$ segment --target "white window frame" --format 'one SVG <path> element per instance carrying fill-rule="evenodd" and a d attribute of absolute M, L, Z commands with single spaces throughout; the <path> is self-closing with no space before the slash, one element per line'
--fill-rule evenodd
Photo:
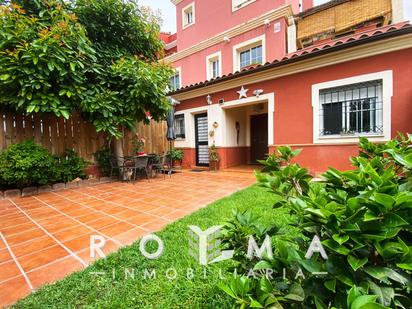
<path fill-rule="evenodd" d="M 174 76 L 178 74 L 179 76 L 179 88 L 182 88 L 183 84 L 182 86 L 182 72 L 181 67 L 176 67 L 178 68 L 174 68 L 174 74 L 175 74 Z M 172 91 L 174 90 L 178 90 L 176 89 L 171 89 Z"/>
<path fill-rule="evenodd" d="M 354 77 L 337 80 L 312 85 L 312 96 L 313 118 L 313 144 L 328 144 L 335 143 L 339 144 L 344 143 L 357 143 L 360 137 L 366 136 L 372 141 L 387 141 L 391 139 L 391 104 L 393 93 L 393 71 L 391 70 L 356 76 Z M 320 136 L 319 109 L 320 111 L 320 91 L 326 89 L 333 88 L 366 82 L 376 80 L 382 80 L 383 120 L 382 118 L 383 128 L 383 134 L 370 133 L 362 134 L 357 134 L 354 136 L 336 135 L 326 136 Z"/>
<path fill-rule="evenodd" d="M 178 136 L 180 137 L 176 137 L 177 140 L 185 140 L 186 138 L 186 121 L 185 117 L 186 118 L 184 113 L 175 113 L 175 121 L 174 126 L 176 126 L 176 119 L 180 117 L 183 118 L 183 133 L 184 137 Z"/>
<path fill-rule="evenodd" d="M 240 54 L 241 52 L 259 45 L 262 45 L 262 64 L 266 63 L 266 38 L 265 34 L 260 36 L 256 37 L 247 41 L 240 43 L 234 46 L 233 47 L 233 72 L 240 71 Z"/>
<path fill-rule="evenodd" d="M 232 0 L 232 12 L 234 12 L 241 9 L 250 4 L 256 2 L 256 0 L 244 0 L 241 4 L 236 6 L 235 4 L 236 4 L 235 0 Z"/>
<path fill-rule="evenodd" d="M 220 77 L 222 76 L 222 54 L 220 50 L 219 52 L 217 52 L 207 56 L 206 59 L 206 79 L 209 80 L 216 77 L 213 77 L 213 69 L 212 65 L 214 61 L 218 60 L 219 62 L 219 73 L 217 77 Z"/>
<path fill-rule="evenodd" d="M 182 29 L 185 29 L 195 24 L 195 2 L 193 2 L 191 3 L 182 9 Z M 187 23 L 186 19 L 186 15 L 189 10 L 190 9 L 192 13 L 192 19 L 193 17 L 192 23 Z"/>

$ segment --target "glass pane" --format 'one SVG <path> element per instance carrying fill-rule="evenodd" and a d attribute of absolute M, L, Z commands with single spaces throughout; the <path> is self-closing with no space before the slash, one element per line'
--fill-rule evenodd
<path fill-rule="evenodd" d="M 331 135 L 340 134 L 342 130 L 342 103 L 333 103 L 329 104 L 324 104 L 323 107 L 323 120 L 324 126 L 323 135 Z"/>

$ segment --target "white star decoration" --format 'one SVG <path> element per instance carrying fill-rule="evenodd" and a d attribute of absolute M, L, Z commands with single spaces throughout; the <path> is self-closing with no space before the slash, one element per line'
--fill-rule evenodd
<path fill-rule="evenodd" d="M 237 91 L 237 92 L 239 95 L 239 99 L 246 98 L 247 98 L 247 93 L 249 90 L 250 89 L 245 89 L 244 86 L 242 86 L 240 91 Z"/>

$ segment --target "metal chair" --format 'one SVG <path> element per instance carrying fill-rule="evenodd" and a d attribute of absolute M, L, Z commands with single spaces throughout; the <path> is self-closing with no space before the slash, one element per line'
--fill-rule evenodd
<path fill-rule="evenodd" d="M 159 172 L 161 172 L 164 176 L 165 179 L 166 175 L 167 172 L 170 178 L 172 174 L 172 161 L 171 156 L 170 154 L 166 154 L 160 157 L 160 163 L 156 164 L 154 164 L 152 168 Z"/>
<path fill-rule="evenodd" d="M 124 163 L 125 161 L 123 157 L 117 157 L 113 155 L 109 157 L 111 169 L 110 174 L 110 178 L 114 177 L 113 176 L 113 172 L 114 170 L 118 170 L 118 179 L 120 179 L 120 175 L 121 175 L 124 168 Z M 118 163 L 121 162 L 121 164 Z"/>
<path fill-rule="evenodd" d="M 138 172 L 143 172 L 146 176 L 147 180 L 150 181 L 149 174 L 149 156 L 143 156 L 139 157 L 135 157 L 133 158 L 134 162 L 133 171 L 134 169 L 134 182 L 136 181 L 136 177 Z"/>
<path fill-rule="evenodd" d="M 153 175 L 153 171 L 154 172 L 156 173 L 156 169 L 155 166 L 161 163 L 160 158 L 157 154 L 148 154 L 148 159 L 149 157 L 148 164 L 148 169 L 150 177 L 151 178 L 152 178 L 156 175 Z"/>

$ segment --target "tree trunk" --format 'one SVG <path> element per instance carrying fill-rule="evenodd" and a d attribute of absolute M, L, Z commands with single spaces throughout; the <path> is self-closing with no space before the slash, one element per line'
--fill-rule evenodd
<path fill-rule="evenodd" d="M 124 155 L 123 148 L 123 138 L 121 139 L 114 139 L 113 142 L 114 153 L 117 159 L 118 166 L 123 166 L 123 159 Z M 119 169 L 119 173 L 122 178 L 123 176 L 123 169 Z"/>

